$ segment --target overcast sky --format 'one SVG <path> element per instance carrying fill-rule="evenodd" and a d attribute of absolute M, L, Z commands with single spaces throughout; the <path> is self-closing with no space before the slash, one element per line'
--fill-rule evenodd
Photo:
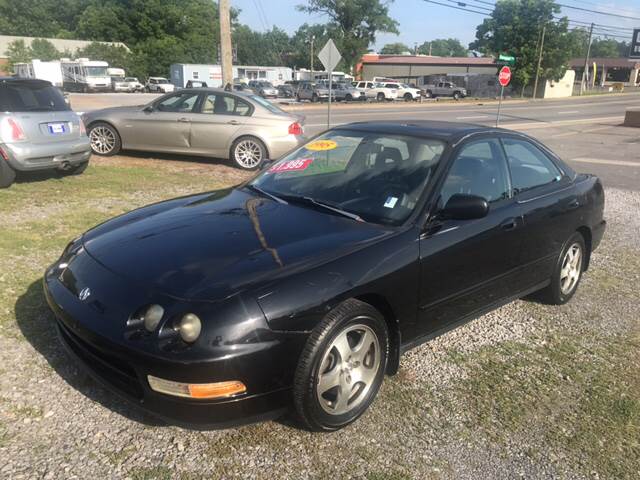
<path fill-rule="evenodd" d="M 374 47 L 381 48 L 385 43 L 402 42 L 413 48 L 415 42 L 421 43 L 428 40 L 453 37 L 461 40 L 463 44 L 467 44 L 475 39 L 475 30 L 477 25 L 482 22 L 483 16 L 428 3 L 422 0 L 395 0 L 390 7 L 390 16 L 399 22 L 400 35 L 380 34 Z M 317 16 L 311 16 L 297 11 L 294 7 L 305 0 L 231 0 L 231 5 L 241 10 L 239 20 L 256 30 L 263 31 L 275 25 L 292 34 L 302 23 L 323 23 L 328 19 Z M 558 0 L 558 3 L 607 12 L 613 12 L 640 18 L 640 0 L 620 0 L 600 2 L 596 0 Z M 595 14 L 564 8 L 563 14 L 574 20 L 618 27 L 640 28 L 640 20 L 633 20 Z M 451 3 L 446 0 L 436 0 L 442 3 Z M 468 0 L 468 4 L 475 4 L 474 0 Z M 265 15 L 259 15 L 260 10 Z"/>

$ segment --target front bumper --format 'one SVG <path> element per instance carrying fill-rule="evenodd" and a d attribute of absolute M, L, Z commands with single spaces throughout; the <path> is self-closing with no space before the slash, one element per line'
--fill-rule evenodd
<path fill-rule="evenodd" d="M 85 271 L 91 274 L 92 284 L 95 288 L 95 301 L 82 302 L 62 282 L 56 270 L 50 269 L 46 272 L 43 283 L 46 299 L 56 318 L 58 334 L 63 347 L 94 378 L 112 392 L 141 409 L 172 424 L 201 428 L 224 428 L 277 417 L 290 407 L 292 375 L 297 355 L 305 339 L 300 336 L 238 347 L 242 352 L 230 359 L 228 353 L 217 358 L 214 353 L 209 358 L 182 360 L 134 348 L 120 335 L 108 335 L 103 333 L 112 328 L 119 311 L 128 307 L 109 306 L 111 296 L 122 296 L 123 289 L 131 286 L 113 286 L 113 292 L 101 295 L 114 278 L 101 279 L 96 277 L 107 271 L 97 263 Z M 152 390 L 147 379 L 148 375 L 179 382 L 198 383 L 239 380 L 247 385 L 247 392 L 236 397 L 211 400 L 201 400 L 172 396 Z"/>
<path fill-rule="evenodd" d="M 19 171 L 31 171 L 55 168 L 61 167 L 62 165 L 67 164 L 74 166 L 80 164 L 89 160 L 91 154 L 89 138 L 85 136 L 66 141 L 37 144 L 26 142 L 7 144 L 0 145 L 8 158 L 8 162 L 13 169 Z"/>

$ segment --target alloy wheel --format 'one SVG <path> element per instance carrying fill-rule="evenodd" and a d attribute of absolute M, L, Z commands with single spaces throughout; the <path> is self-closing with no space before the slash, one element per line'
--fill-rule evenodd
<path fill-rule="evenodd" d="M 238 143 L 234 153 L 236 161 L 243 167 L 249 169 L 257 167 L 261 162 L 263 158 L 263 152 L 261 146 L 254 141 L 249 139 L 245 139 Z"/>
<path fill-rule="evenodd" d="M 573 243 L 569 248 L 566 253 L 562 263 L 562 267 L 560 271 L 560 288 L 562 293 L 566 295 L 572 292 L 579 280 L 582 270 L 582 248 L 579 243 Z"/>
<path fill-rule="evenodd" d="M 363 324 L 351 325 L 339 333 L 326 350 L 321 361 L 316 384 L 316 393 L 318 401 L 325 412 L 332 415 L 342 415 L 355 409 L 366 397 L 375 380 L 379 370 L 381 358 L 380 343 L 376 333 L 369 327 Z"/>
<path fill-rule="evenodd" d="M 90 130 L 90 137 L 91 147 L 94 152 L 101 154 L 108 154 L 115 148 L 116 142 L 115 133 L 108 128 L 103 126 L 98 126 Z"/>

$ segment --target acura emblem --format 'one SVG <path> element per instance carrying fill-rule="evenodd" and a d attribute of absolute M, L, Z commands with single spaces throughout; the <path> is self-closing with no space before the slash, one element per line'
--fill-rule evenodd
<path fill-rule="evenodd" d="M 91 291 L 89 287 L 85 287 L 79 292 L 78 297 L 81 301 L 85 301 L 91 294 Z"/>

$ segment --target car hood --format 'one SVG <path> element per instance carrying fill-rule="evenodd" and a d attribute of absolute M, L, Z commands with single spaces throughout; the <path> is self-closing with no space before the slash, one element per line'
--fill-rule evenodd
<path fill-rule="evenodd" d="M 87 124 L 86 120 L 90 120 L 96 117 L 100 117 L 109 116 L 115 114 L 133 112 L 141 110 L 146 106 L 144 105 L 136 105 L 134 106 L 121 106 L 95 110 L 90 111 L 83 114 L 83 119 Z"/>
<path fill-rule="evenodd" d="M 342 256 L 391 234 L 392 230 L 381 226 L 357 221 L 310 207 L 281 203 L 255 195 L 245 189 L 230 189 L 169 201 L 143 208 L 113 219 L 87 232 L 83 237 L 84 249 L 106 268 L 141 285 L 178 298 L 190 300 L 219 301 L 252 288 L 261 286 Z"/>

